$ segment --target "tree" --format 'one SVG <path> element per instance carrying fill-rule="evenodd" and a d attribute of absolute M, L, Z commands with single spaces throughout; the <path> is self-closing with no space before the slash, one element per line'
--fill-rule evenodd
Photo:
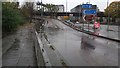
<path fill-rule="evenodd" d="M 48 12 L 58 12 L 59 9 L 56 5 L 52 4 L 46 4 L 46 8 L 48 9 Z"/>
<path fill-rule="evenodd" d="M 119 10 L 120 6 L 120 1 L 115 1 L 111 3 L 110 4 L 105 10 L 105 15 L 108 16 L 108 15 L 112 17 L 113 18 L 120 18 L 120 8 Z"/>
<path fill-rule="evenodd" d="M 26 2 L 24 3 L 26 4 L 22 5 L 21 10 L 22 14 L 28 19 L 29 19 L 29 20 L 31 24 L 32 20 L 34 9 L 34 2 Z"/>
<path fill-rule="evenodd" d="M 51 12 L 54 13 L 50 15 L 52 16 L 56 16 L 56 11 L 57 13 L 59 9 L 56 5 L 52 4 L 46 4 L 45 8 L 46 7 L 47 8 L 47 12 Z"/>
<path fill-rule="evenodd" d="M 20 24 L 24 22 L 24 19 L 20 12 L 18 8 L 18 3 L 14 2 L 5 2 L 3 3 L 2 4 L 2 33 L 3 35 L 1 36 L 5 36 L 5 34 L 8 34 L 14 31 L 15 29 L 16 31 L 16 29 Z"/>
<path fill-rule="evenodd" d="M 52 10 L 53 10 L 53 16 L 55 16 L 55 18 L 59 9 L 57 5 L 56 7 L 55 4 Z"/>

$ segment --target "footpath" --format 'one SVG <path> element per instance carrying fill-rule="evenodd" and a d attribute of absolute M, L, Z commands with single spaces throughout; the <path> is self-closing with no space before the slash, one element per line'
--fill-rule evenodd
<path fill-rule="evenodd" d="M 12 66 L 24 66 L 29 68 L 29 67 L 33 66 L 37 66 L 36 57 L 35 51 L 34 49 L 34 45 L 33 45 L 34 43 L 32 37 L 33 32 L 32 25 L 33 24 L 28 23 L 20 27 L 14 35 L 11 35 L 6 37 L 2 39 L 2 62 L 3 68 L 5 67 L 9 67 L 8 68 Z"/>

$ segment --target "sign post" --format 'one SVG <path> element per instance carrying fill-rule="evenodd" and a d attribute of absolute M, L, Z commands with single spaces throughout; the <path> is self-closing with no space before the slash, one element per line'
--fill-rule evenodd
<path fill-rule="evenodd" d="M 83 3 L 82 8 L 86 10 L 83 10 L 84 17 L 83 17 L 85 22 L 86 20 L 88 24 L 88 32 L 89 30 L 89 23 L 92 19 L 92 15 L 96 15 L 96 9 L 90 9 L 92 8 L 92 4 L 84 4 Z M 83 26 L 84 28 L 84 24 L 83 22 Z"/>
<path fill-rule="evenodd" d="M 92 8 L 92 4 L 82 4 L 82 9 L 87 9 Z M 87 14 L 83 13 L 85 15 L 81 15 L 83 16 L 83 19 L 85 22 L 86 18 L 85 20 L 86 16 L 86 15 Z M 84 29 L 84 22 L 83 23 L 83 31 Z M 89 28 L 88 27 L 88 29 L 89 29 Z"/>

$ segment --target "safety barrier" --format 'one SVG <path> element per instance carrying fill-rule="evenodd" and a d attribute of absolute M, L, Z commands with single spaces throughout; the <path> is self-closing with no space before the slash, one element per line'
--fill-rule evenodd
<path fill-rule="evenodd" d="M 47 66 L 51 67 L 51 63 L 50 62 L 47 54 L 44 48 L 44 46 L 41 41 L 41 37 L 40 39 L 41 36 L 39 32 L 40 28 L 40 24 L 39 26 L 40 23 L 35 23 L 34 26 L 33 30 L 34 28 L 34 36 L 33 34 L 34 38 L 34 42 L 36 55 L 38 68 L 46 68 L 46 66 Z M 39 22 L 43 22 L 45 21 L 41 21 Z"/>

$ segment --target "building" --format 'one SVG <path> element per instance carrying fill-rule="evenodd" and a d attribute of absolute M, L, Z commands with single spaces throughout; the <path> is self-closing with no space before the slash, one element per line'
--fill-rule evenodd
<path fill-rule="evenodd" d="M 64 12 L 64 5 L 54 5 L 58 8 L 58 12 Z"/>
<path fill-rule="evenodd" d="M 79 12 L 82 13 L 83 10 L 86 10 L 82 8 L 82 5 L 77 5 L 77 6 L 71 9 L 71 12 Z M 89 8 L 89 9 L 96 9 L 98 13 L 99 12 L 99 10 L 98 8 L 97 5 L 92 5 L 92 8 Z M 87 10 L 87 9 L 86 9 Z"/>

